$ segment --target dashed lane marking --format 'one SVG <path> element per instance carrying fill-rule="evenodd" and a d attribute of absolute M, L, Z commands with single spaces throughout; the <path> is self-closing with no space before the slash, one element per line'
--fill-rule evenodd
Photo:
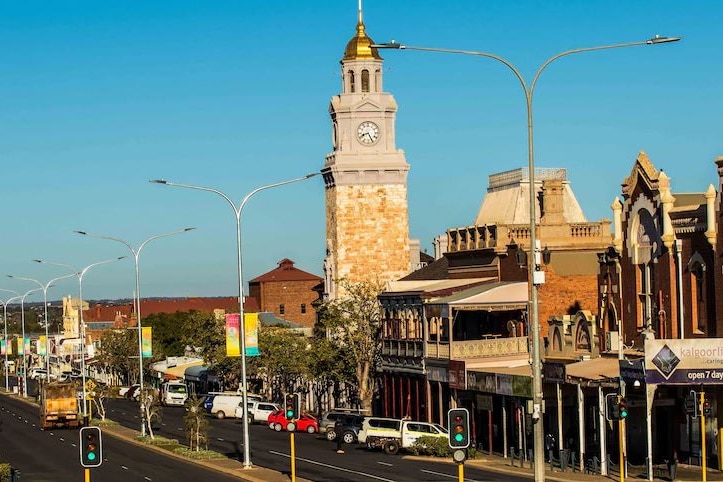
<path fill-rule="evenodd" d="M 365 473 L 352 470 L 341 467 L 312 460 L 298 457 L 296 457 L 296 460 L 305 462 L 316 465 L 325 467 L 330 468 L 344 472 L 362 476 L 368 478 L 385 482 L 395 482 L 394 480 L 388 479 Z M 289 454 L 273 451 L 269 451 L 269 453 L 283 457 L 290 458 Z"/>

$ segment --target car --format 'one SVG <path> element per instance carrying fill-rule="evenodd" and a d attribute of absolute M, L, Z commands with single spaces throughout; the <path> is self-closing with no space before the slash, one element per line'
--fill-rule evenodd
<path fill-rule="evenodd" d="M 351 414 L 364 418 L 363 417 L 359 410 L 345 409 L 336 409 L 331 411 L 324 413 L 319 420 L 319 428 L 320 433 L 327 433 L 328 429 L 334 427 L 337 420 Z M 333 440 L 333 436 L 330 440 Z"/>
<path fill-rule="evenodd" d="M 277 404 L 256 400 L 248 400 L 248 404 L 249 422 L 252 423 L 256 422 L 267 423 L 269 415 L 273 412 L 281 410 Z M 239 403 L 235 410 L 235 418 L 243 418 L 243 410 L 242 403 Z"/>
<path fill-rule="evenodd" d="M 119 392 L 120 393 L 126 398 L 132 400 L 138 400 L 140 395 L 140 384 L 132 384 L 127 390 Z"/>
<path fill-rule="evenodd" d="M 308 414 L 302 414 L 300 418 L 295 421 L 296 425 L 295 432 L 306 432 L 312 434 L 318 432 L 319 430 L 318 420 L 314 417 Z M 278 410 L 271 413 L 267 419 L 267 423 L 270 428 L 278 432 L 287 430 L 289 420 L 284 415 L 283 411 Z"/>
<path fill-rule="evenodd" d="M 326 436 L 327 440 L 332 441 L 336 440 L 337 436 L 341 436 L 344 443 L 349 444 L 356 443 L 358 439 L 358 435 L 365 417 L 359 414 L 345 413 L 341 413 L 340 417 L 333 415 L 335 419 L 334 424 L 326 427 Z M 341 433 L 337 433 L 337 423 L 341 425 Z M 326 414 L 324 419 L 328 420 L 330 414 Z"/>
<path fill-rule="evenodd" d="M 45 378 L 47 374 L 47 370 L 43 369 L 45 368 L 34 367 L 29 370 L 28 375 L 29 378 L 34 380 L 37 379 Z"/>

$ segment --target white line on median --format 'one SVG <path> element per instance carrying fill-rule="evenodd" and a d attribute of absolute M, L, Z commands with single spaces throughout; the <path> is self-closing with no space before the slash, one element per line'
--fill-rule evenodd
<path fill-rule="evenodd" d="M 329 464 L 319 462 L 308 459 L 296 457 L 296 460 L 304 461 L 305 462 L 316 465 L 334 469 L 349 473 L 352 473 L 358 475 L 385 482 L 396 482 L 393 480 L 380 477 L 360 472 Z M 273 451 L 269 451 L 270 454 L 278 455 L 283 457 L 290 458 L 289 454 Z"/>
<path fill-rule="evenodd" d="M 423 469 L 421 472 L 426 473 L 433 475 L 444 477 L 452 479 L 458 479 L 458 476 L 454 475 L 451 475 L 447 474 Z M 464 478 L 465 482 L 482 482 L 484 481 L 479 481 L 475 479 L 470 479 L 465 476 Z"/>

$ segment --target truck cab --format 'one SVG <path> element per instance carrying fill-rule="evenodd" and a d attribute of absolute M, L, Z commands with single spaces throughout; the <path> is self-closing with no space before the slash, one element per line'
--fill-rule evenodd
<path fill-rule="evenodd" d="M 161 405 L 166 406 L 183 406 L 186 402 L 188 398 L 188 390 L 186 384 L 181 381 L 167 381 L 162 384 L 160 389 L 159 396 Z"/>

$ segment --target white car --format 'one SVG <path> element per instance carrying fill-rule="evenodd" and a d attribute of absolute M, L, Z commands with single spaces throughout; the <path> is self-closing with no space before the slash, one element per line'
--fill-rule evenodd
<path fill-rule="evenodd" d="M 34 380 L 38 379 L 39 380 L 50 379 L 52 380 L 57 378 L 57 376 L 53 374 L 48 375 L 47 371 L 43 368 L 31 368 L 28 374 L 29 378 Z"/>
<path fill-rule="evenodd" d="M 251 422 L 266 423 L 268 417 L 271 413 L 280 409 L 278 405 L 274 403 L 254 400 L 255 401 L 248 401 L 249 412 L 249 421 Z M 234 416 L 237 418 L 243 418 L 243 408 L 241 403 L 236 408 Z"/>

